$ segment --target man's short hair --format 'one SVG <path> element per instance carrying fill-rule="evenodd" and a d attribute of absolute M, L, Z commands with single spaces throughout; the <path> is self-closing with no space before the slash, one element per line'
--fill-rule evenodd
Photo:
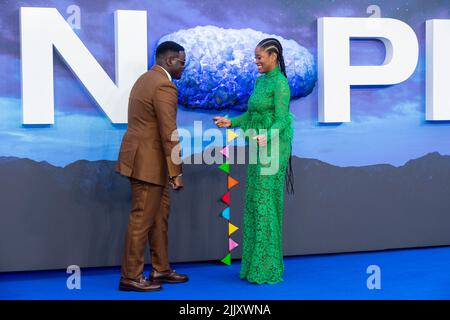
<path fill-rule="evenodd" d="M 167 53 L 171 52 L 178 53 L 181 51 L 185 51 L 183 46 L 182 46 L 175 42 L 171 41 L 165 41 L 158 45 L 157 49 L 156 50 L 156 58 L 162 57 L 163 56 Z"/>

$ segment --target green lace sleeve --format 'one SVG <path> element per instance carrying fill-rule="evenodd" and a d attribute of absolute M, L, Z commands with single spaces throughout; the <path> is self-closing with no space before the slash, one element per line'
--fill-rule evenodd
<path fill-rule="evenodd" d="M 280 77 L 276 84 L 275 83 L 274 102 L 275 107 L 274 114 L 274 121 L 272 125 L 268 130 L 267 141 L 271 141 L 271 130 L 278 130 L 279 133 L 286 129 L 290 125 L 291 121 L 291 115 L 289 111 L 290 93 L 290 89 L 288 81 L 285 77 Z"/>
<path fill-rule="evenodd" d="M 245 113 L 239 116 L 232 118 L 229 119 L 231 122 L 230 128 L 239 127 L 246 123 L 248 119 L 248 112 L 246 111 Z"/>

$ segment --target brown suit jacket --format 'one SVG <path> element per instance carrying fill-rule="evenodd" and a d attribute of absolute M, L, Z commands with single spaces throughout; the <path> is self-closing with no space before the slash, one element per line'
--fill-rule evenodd
<path fill-rule="evenodd" d="M 179 137 L 177 132 L 176 119 L 178 98 L 177 93 L 177 88 L 169 79 L 167 75 L 161 67 L 155 65 L 147 72 L 138 78 L 130 93 L 128 111 L 128 128 L 123 138 L 116 167 L 116 171 L 125 176 L 151 183 L 164 186 L 168 186 L 168 176 L 178 176 L 182 171 Z"/>

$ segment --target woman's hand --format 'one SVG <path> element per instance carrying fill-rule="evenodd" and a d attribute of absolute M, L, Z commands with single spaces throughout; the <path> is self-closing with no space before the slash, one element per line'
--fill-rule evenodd
<path fill-rule="evenodd" d="M 231 126 L 231 122 L 228 118 L 217 116 L 215 117 L 214 118 L 214 123 L 218 126 L 216 127 L 223 128 L 227 128 Z"/>
<path fill-rule="evenodd" d="M 267 137 L 264 135 L 258 135 L 252 138 L 255 139 L 256 139 L 259 146 L 262 147 L 267 145 Z"/>

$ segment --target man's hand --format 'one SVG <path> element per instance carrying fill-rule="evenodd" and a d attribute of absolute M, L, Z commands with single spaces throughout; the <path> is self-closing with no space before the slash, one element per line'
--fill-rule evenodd
<path fill-rule="evenodd" d="M 182 188 L 183 186 L 182 176 L 177 176 L 173 177 L 170 177 L 169 180 L 169 185 L 173 188 L 171 189 L 177 190 Z"/>

